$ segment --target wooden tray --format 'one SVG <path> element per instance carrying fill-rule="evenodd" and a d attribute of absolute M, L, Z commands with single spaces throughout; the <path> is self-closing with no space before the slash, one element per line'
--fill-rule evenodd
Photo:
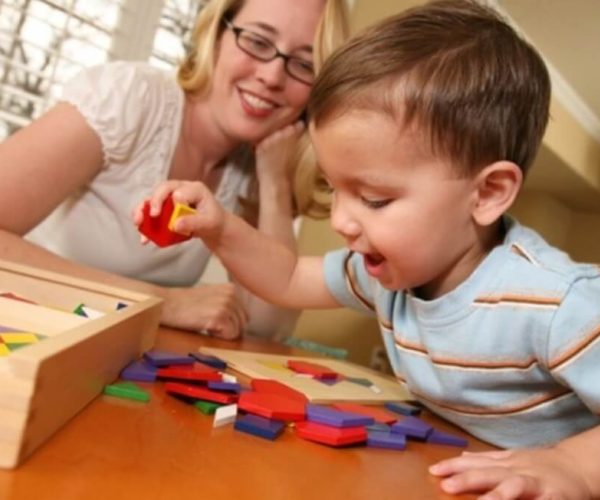
<path fill-rule="evenodd" d="M 227 362 L 230 368 L 252 378 L 263 378 L 275 380 L 285 384 L 305 394 L 312 403 L 322 403 L 349 402 L 367 404 L 380 404 L 386 401 L 396 401 L 410 399 L 410 394 L 395 379 L 365 367 L 351 363 L 327 358 L 303 357 L 287 355 L 280 355 L 224 349 L 202 347 L 198 349 L 203 353 L 213 355 Z M 329 385 L 311 378 L 299 376 L 291 371 L 284 368 L 288 360 L 306 361 L 325 366 L 330 369 L 347 378 L 333 385 Z M 360 379 L 371 382 L 369 386 L 349 381 L 349 379 Z"/>
<path fill-rule="evenodd" d="M 26 298 L 35 304 L 0 296 L 0 325 L 9 329 L 36 333 L 41 340 L 6 353 L 8 344 L 4 345 L 4 355 L 0 357 L 0 468 L 11 468 L 17 465 L 71 418 L 102 392 L 104 386 L 116 379 L 121 369 L 130 361 L 152 346 L 159 324 L 161 300 L 155 297 L 61 275 L 0 260 L 0 293 L 9 293 Z M 79 316 L 73 312 L 82 302 L 86 307 L 105 314 L 95 319 Z"/>

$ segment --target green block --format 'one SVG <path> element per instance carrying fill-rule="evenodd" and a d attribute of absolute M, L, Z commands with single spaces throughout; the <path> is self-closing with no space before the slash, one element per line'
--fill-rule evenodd
<path fill-rule="evenodd" d="M 80 303 L 73 311 L 74 314 L 76 314 L 80 316 L 87 317 L 87 315 L 84 310 L 84 304 L 82 303 Z"/>
<path fill-rule="evenodd" d="M 287 346 L 294 347 L 322 354 L 326 356 L 338 359 L 346 359 L 348 354 L 346 349 L 327 346 L 316 342 L 305 339 L 301 339 L 293 337 L 289 337 L 282 342 Z"/>
<path fill-rule="evenodd" d="M 138 401 L 147 402 L 150 400 L 150 395 L 145 391 L 135 384 L 131 382 L 123 382 L 105 386 L 103 393 L 111 396 Z"/>
<path fill-rule="evenodd" d="M 34 345 L 33 343 L 5 343 L 5 344 L 10 351 L 14 351 L 21 348 L 29 346 Z"/>
<path fill-rule="evenodd" d="M 369 387 L 373 385 L 373 383 L 371 380 L 364 378 L 345 377 L 348 382 L 351 382 L 365 387 Z"/>
<path fill-rule="evenodd" d="M 217 403 L 206 401 L 198 401 L 194 403 L 194 406 L 198 409 L 203 413 L 207 415 L 211 415 L 215 413 L 217 408 L 218 408 L 223 405 L 221 405 Z"/>

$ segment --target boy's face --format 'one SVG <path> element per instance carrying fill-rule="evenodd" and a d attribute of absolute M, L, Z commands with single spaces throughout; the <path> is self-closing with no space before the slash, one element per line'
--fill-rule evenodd
<path fill-rule="evenodd" d="M 345 238 L 350 249 L 363 255 L 366 271 L 386 288 L 391 290 L 414 289 L 421 297 L 431 299 L 452 290 L 470 274 L 484 256 L 478 244 L 477 229 L 470 214 L 476 201 L 475 181 L 471 178 L 459 178 L 443 160 L 435 157 L 422 145 L 427 144 L 418 130 L 400 127 L 394 120 L 380 113 L 368 111 L 353 111 L 325 122 L 317 128 L 311 125 L 311 133 L 321 168 L 333 190 L 332 227 Z"/>

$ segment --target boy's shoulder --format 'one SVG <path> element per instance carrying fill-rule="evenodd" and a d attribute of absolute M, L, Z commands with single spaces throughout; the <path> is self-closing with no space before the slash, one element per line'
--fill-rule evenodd
<path fill-rule="evenodd" d="M 513 219 L 506 217 L 505 222 L 508 230 L 503 244 L 504 250 L 508 252 L 511 265 L 511 272 L 506 274 L 506 280 L 526 281 L 531 286 L 549 286 L 557 291 L 563 288 L 567 289 L 575 282 L 582 279 L 595 279 L 600 278 L 600 267 L 596 264 L 576 262 L 565 252 L 550 244 L 536 231 L 519 223 Z"/>

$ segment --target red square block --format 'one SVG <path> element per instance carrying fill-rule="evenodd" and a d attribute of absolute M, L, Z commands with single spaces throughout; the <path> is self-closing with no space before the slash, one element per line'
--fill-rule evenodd
<path fill-rule="evenodd" d="M 143 218 L 142 222 L 138 227 L 139 232 L 160 247 L 164 247 L 182 242 L 190 239 L 192 235 L 184 235 L 171 231 L 168 227 L 174 208 L 172 197 L 168 197 L 164 202 L 160 214 L 156 217 L 150 217 L 150 207 L 149 202 L 145 202 L 143 209 Z"/>

